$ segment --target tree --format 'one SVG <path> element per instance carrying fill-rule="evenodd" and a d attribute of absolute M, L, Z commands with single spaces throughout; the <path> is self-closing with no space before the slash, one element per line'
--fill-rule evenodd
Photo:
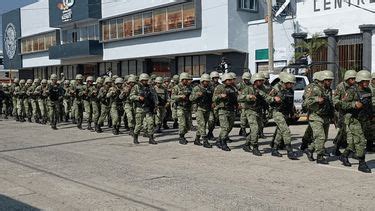
<path fill-rule="evenodd" d="M 295 61 L 297 61 L 307 57 L 310 57 L 311 60 L 324 48 L 328 45 L 327 41 L 323 38 L 322 37 L 320 33 L 315 33 L 317 34 L 313 34 L 311 39 L 309 40 L 304 40 L 296 44 L 292 44 L 295 50 Z"/>

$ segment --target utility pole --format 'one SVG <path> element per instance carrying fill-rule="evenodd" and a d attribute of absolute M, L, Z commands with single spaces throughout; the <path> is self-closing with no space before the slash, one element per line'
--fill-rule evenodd
<path fill-rule="evenodd" d="M 267 4 L 268 22 L 268 48 L 269 66 L 269 71 L 272 72 L 274 71 L 274 55 L 273 48 L 274 50 L 273 39 L 273 17 L 272 4 L 272 0 L 267 0 Z"/>

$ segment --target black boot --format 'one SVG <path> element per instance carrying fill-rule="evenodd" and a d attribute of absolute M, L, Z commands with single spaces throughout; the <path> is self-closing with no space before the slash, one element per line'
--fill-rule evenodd
<path fill-rule="evenodd" d="M 15 119 L 17 122 L 21 120 L 20 119 L 18 115 L 17 116 L 16 114 Z"/>
<path fill-rule="evenodd" d="M 113 127 L 112 122 L 113 121 L 109 119 L 108 122 L 108 127 L 111 128 Z"/>
<path fill-rule="evenodd" d="M 68 122 L 69 120 L 69 115 L 65 115 L 65 122 Z"/>
<path fill-rule="evenodd" d="M 194 145 L 201 146 L 202 146 L 202 143 L 200 141 L 200 136 L 196 135 L 195 142 L 194 140 Z"/>
<path fill-rule="evenodd" d="M 263 130 L 259 130 L 259 138 L 261 139 L 265 139 L 266 137 L 264 134 Z"/>
<path fill-rule="evenodd" d="M 208 148 L 212 148 L 212 146 L 208 141 L 207 137 L 203 137 L 203 147 Z"/>
<path fill-rule="evenodd" d="M 341 156 L 342 154 L 339 149 L 340 147 L 339 146 L 335 146 L 335 149 L 333 153 L 334 156 Z"/>
<path fill-rule="evenodd" d="M 175 119 L 173 125 L 173 129 L 177 129 L 178 127 L 178 123 L 177 119 Z"/>
<path fill-rule="evenodd" d="M 328 163 L 327 159 L 322 155 L 317 155 L 317 161 L 316 159 L 317 164 L 322 164 L 327 165 Z"/>
<path fill-rule="evenodd" d="M 18 117 L 20 118 L 20 122 L 25 122 L 25 121 L 24 117 L 20 116 L 22 117 Z"/>
<path fill-rule="evenodd" d="M 282 155 L 278 150 L 277 148 L 272 148 L 271 155 L 275 157 L 282 157 Z"/>
<path fill-rule="evenodd" d="M 180 134 L 179 137 L 179 143 L 183 145 L 189 144 L 188 143 L 186 139 L 183 134 Z"/>
<path fill-rule="evenodd" d="M 303 151 L 308 148 L 308 145 L 306 140 L 302 139 L 302 144 L 301 142 L 300 150 Z"/>
<path fill-rule="evenodd" d="M 221 140 L 221 149 L 224 151 L 231 151 L 231 149 L 227 146 L 227 142 L 228 138 L 224 138 L 226 139 Z"/>
<path fill-rule="evenodd" d="M 134 134 L 133 137 L 133 143 L 135 144 L 139 144 L 138 138 L 138 134 Z"/>
<path fill-rule="evenodd" d="M 340 156 L 339 159 L 342 163 L 344 166 L 351 167 L 352 166 L 348 159 L 348 157 L 343 154 L 343 155 Z"/>
<path fill-rule="evenodd" d="M 213 140 L 214 139 L 213 130 L 212 129 L 208 131 L 207 136 L 208 140 Z"/>
<path fill-rule="evenodd" d="M 149 140 L 149 144 L 155 145 L 158 143 L 154 140 L 154 136 L 152 135 L 150 135 Z"/>
<path fill-rule="evenodd" d="M 287 156 L 290 160 L 298 160 L 296 153 L 294 152 L 290 144 L 288 144 L 287 146 L 286 144 Z"/>
<path fill-rule="evenodd" d="M 365 173 L 371 173 L 371 170 L 367 165 L 365 161 L 365 159 L 366 158 L 362 157 L 360 158 L 359 159 L 359 163 L 358 170 Z"/>
<path fill-rule="evenodd" d="M 129 131 L 129 135 L 133 136 L 134 134 L 134 128 L 130 128 Z"/>
<path fill-rule="evenodd" d="M 251 153 L 252 151 L 251 146 L 250 148 L 250 143 L 245 143 L 242 149 L 246 152 L 247 152 Z"/>
<path fill-rule="evenodd" d="M 164 121 L 163 122 L 163 129 L 170 129 L 168 125 L 166 120 Z"/>
<path fill-rule="evenodd" d="M 92 131 L 93 129 L 91 126 L 91 121 L 88 122 L 87 130 L 88 130 Z"/>
<path fill-rule="evenodd" d="M 113 131 L 113 135 L 119 135 L 119 126 L 114 125 L 112 131 Z"/>
<path fill-rule="evenodd" d="M 255 145 L 254 147 L 253 145 L 253 150 L 252 151 L 253 155 L 258 156 L 262 156 L 261 152 L 259 150 L 257 145 Z"/>
<path fill-rule="evenodd" d="M 74 116 L 72 119 L 72 124 L 77 124 L 77 122 Z"/>
<path fill-rule="evenodd" d="M 219 138 L 215 143 L 215 144 L 220 150 L 222 148 L 221 141 Z"/>
<path fill-rule="evenodd" d="M 53 130 L 57 130 L 57 129 L 56 125 L 51 125 L 51 127 Z"/>
<path fill-rule="evenodd" d="M 160 123 L 157 127 L 156 133 L 162 133 L 161 127 Z"/>
<path fill-rule="evenodd" d="M 316 160 L 314 158 L 313 155 L 313 151 L 312 153 L 309 149 L 305 149 L 304 152 L 307 156 L 308 160 L 312 162 Z"/>
<path fill-rule="evenodd" d="M 28 120 L 29 123 L 32 123 L 31 117 L 29 117 Z"/>
<path fill-rule="evenodd" d="M 246 129 L 241 127 L 241 128 L 239 132 L 239 136 L 247 137 L 246 136 Z"/>
<path fill-rule="evenodd" d="M 100 124 L 96 125 L 96 132 L 98 133 L 102 133 L 103 131 L 101 128 Z"/>

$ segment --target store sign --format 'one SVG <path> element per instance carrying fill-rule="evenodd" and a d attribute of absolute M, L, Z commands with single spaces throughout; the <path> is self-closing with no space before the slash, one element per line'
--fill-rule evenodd
<path fill-rule="evenodd" d="M 12 60 L 14 57 L 16 53 L 17 49 L 17 34 L 16 29 L 13 23 L 9 23 L 6 28 L 4 34 L 4 47 L 7 55 L 10 60 Z"/>
<path fill-rule="evenodd" d="M 62 2 L 58 4 L 58 8 L 62 11 L 62 17 L 61 15 L 62 22 L 67 22 L 72 20 L 72 12 L 71 7 L 74 5 L 75 1 L 76 0 L 63 0 Z"/>
<path fill-rule="evenodd" d="M 313 0 L 314 2 L 314 12 L 318 12 L 322 11 L 333 10 L 350 7 L 365 7 L 371 4 L 374 4 L 375 6 L 375 0 Z"/>

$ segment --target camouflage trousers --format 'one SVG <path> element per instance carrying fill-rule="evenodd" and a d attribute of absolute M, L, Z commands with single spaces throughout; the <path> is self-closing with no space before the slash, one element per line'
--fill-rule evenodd
<path fill-rule="evenodd" d="M 31 104 L 30 99 L 26 98 L 28 99 L 24 99 L 24 103 L 25 117 L 30 118 L 32 117 L 32 108 Z"/>
<path fill-rule="evenodd" d="M 70 99 L 63 99 L 63 103 L 64 113 L 66 116 L 69 116 L 71 111 L 71 104 Z"/>
<path fill-rule="evenodd" d="M 109 115 L 110 109 L 111 108 L 107 105 L 103 104 L 101 104 L 101 113 L 98 121 L 98 125 L 103 125 L 105 120 L 106 120 Z"/>
<path fill-rule="evenodd" d="M 246 128 L 248 125 L 248 120 L 245 109 L 241 109 L 240 112 L 240 127 L 242 128 Z"/>
<path fill-rule="evenodd" d="M 313 142 L 313 133 L 312 129 L 310 125 L 308 125 L 308 127 L 306 129 L 302 138 L 302 145 L 307 146 Z"/>
<path fill-rule="evenodd" d="M 351 152 L 355 152 L 355 153 L 358 158 L 362 158 L 365 157 L 367 140 L 366 139 L 370 138 L 371 121 L 360 121 L 357 119 L 352 117 L 350 113 L 345 116 L 345 122 L 347 133 L 347 135 L 351 138 L 349 139 L 348 140 L 348 145 L 346 149 L 345 150 L 344 154 L 348 155 Z"/>
<path fill-rule="evenodd" d="M 145 110 L 141 108 L 136 108 L 135 119 L 135 126 L 134 133 L 135 135 L 139 135 L 141 130 L 143 126 L 144 123 L 145 125 L 145 133 L 146 131 L 148 135 L 153 135 L 154 133 L 155 127 L 154 118 L 154 114 L 150 112 L 145 112 Z"/>
<path fill-rule="evenodd" d="M 178 119 L 177 110 L 177 106 L 173 103 L 172 103 L 171 107 L 172 117 L 173 121 L 174 120 Z"/>
<path fill-rule="evenodd" d="M 122 106 L 117 105 L 117 103 L 112 103 L 111 106 L 110 110 L 110 114 L 112 122 L 112 125 L 115 126 L 120 126 L 121 124 L 121 118 L 123 113 L 123 109 Z"/>
<path fill-rule="evenodd" d="M 205 137 L 207 135 L 206 130 L 208 127 L 209 118 L 211 113 L 211 111 L 206 109 L 198 108 L 195 114 L 198 126 L 196 135 L 199 136 Z"/>
<path fill-rule="evenodd" d="M 208 129 L 209 131 L 213 131 L 216 125 L 216 122 L 220 121 L 219 120 L 219 118 L 218 109 L 212 109 L 210 112 L 208 124 Z"/>
<path fill-rule="evenodd" d="M 309 124 L 312 130 L 313 134 L 313 141 L 308 147 L 309 150 L 313 152 L 315 151 L 318 155 L 323 155 L 325 152 L 325 144 L 327 140 L 329 127 L 330 126 L 330 122 L 329 118 L 324 118 L 316 114 L 311 114 L 309 120 Z"/>
<path fill-rule="evenodd" d="M 177 111 L 178 122 L 179 126 L 179 133 L 180 135 L 184 135 L 191 129 L 192 123 L 192 114 L 190 110 L 187 110 L 183 108 L 179 107 Z"/>
<path fill-rule="evenodd" d="M 12 115 L 15 116 L 18 114 L 17 108 L 17 104 L 18 98 L 17 99 L 14 95 L 12 98 Z"/>
<path fill-rule="evenodd" d="M 157 110 L 157 112 L 155 116 L 155 125 L 159 126 L 160 125 L 162 124 L 164 119 L 166 115 L 166 110 L 165 106 L 159 106 Z"/>
<path fill-rule="evenodd" d="M 39 116 L 43 119 L 47 119 L 47 110 L 46 105 L 47 107 L 46 103 L 46 99 L 40 98 L 39 100 L 38 98 L 38 103 L 40 111 L 40 115 L 42 116 Z"/>
<path fill-rule="evenodd" d="M 219 109 L 218 113 L 219 117 L 220 127 L 220 133 L 219 137 L 221 141 L 222 140 L 229 138 L 229 134 L 231 131 L 234 125 L 235 117 L 235 111 L 226 110 L 222 109 Z"/>
<path fill-rule="evenodd" d="M 87 121 L 91 123 L 92 121 L 92 116 L 93 112 L 92 110 L 91 101 L 89 100 L 84 100 L 83 103 L 84 107 L 85 117 L 87 120 Z"/>
<path fill-rule="evenodd" d="M 246 120 L 249 124 L 250 132 L 246 140 L 246 144 L 249 144 L 256 147 L 257 145 L 258 147 L 258 143 L 259 135 L 258 137 L 259 125 L 259 115 L 256 111 L 249 109 L 245 109 L 247 110 L 243 110 L 244 113 L 247 120 Z"/>
<path fill-rule="evenodd" d="M 78 124 L 81 124 L 83 120 L 83 116 L 84 108 L 83 102 L 84 101 L 75 99 L 73 103 L 73 105 L 75 108 L 75 114 L 74 112 L 75 120 L 76 118 Z"/>
<path fill-rule="evenodd" d="M 36 120 L 40 118 L 40 111 L 38 101 L 35 99 L 31 99 L 32 115 L 34 119 L 35 120 Z"/>
<path fill-rule="evenodd" d="M 97 124 L 99 120 L 100 116 L 101 106 L 100 108 L 100 103 L 96 101 L 92 101 L 91 103 L 92 109 L 92 119 L 95 125 L 96 124 Z"/>
<path fill-rule="evenodd" d="M 285 117 L 281 112 L 274 110 L 272 114 L 274 120 L 276 124 L 276 130 L 274 134 L 275 145 L 273 146 L 279 146 L 281 143 L 281 141 L 284 141 L 285 145 L 290 145 L 291 143 L 291 132 L 285 119 Z"/>
<path fill-rule="evenodd" d="M 125 103 L 124 108 L 124 115 L 126 116 L 126 120 L 129 128 L 130 128 L 134 129 L 135 125 L 134 109 L 133 108 L 132 104 L 129 103 Z"/>
<path fill-rule="evenodd" d="M 70 115 L 71 113 L 71 118 L 74 118 L 75 120 L 75 115 L 77 108 L 75 104 L 74 105 L 74 100 L 69 101 L 71 102 L 71 110 Z"/>
<path fill-rule="evenodd" d="M 48 102 L 49 112 L 49 117 L 51 126 L 56 126 L 56 125 L 58 121 L 60 109 L 60 101 L 53 101 L 49 100 Z"/>

